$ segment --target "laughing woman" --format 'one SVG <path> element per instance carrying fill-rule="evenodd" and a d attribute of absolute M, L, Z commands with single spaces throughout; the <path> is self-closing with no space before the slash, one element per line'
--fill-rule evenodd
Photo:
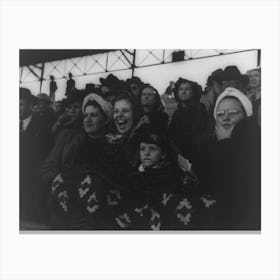
<path fill-rule="evenodd" d="M 126 181 L 127 173 L 131 168 L 133 164 L 133 154 L 131 142 L 135 131 L 137 127 L 140 116 L 139 108 L 132 98 L 124 92 L 118 95 L 115 99 L 113 103 L 113 118 L 116 131 L 112 133 L 106 135 L 105 154 L 104 152 L 103 170 L 108 177 L 112 179 L 116 183 L 122 185 L 126 185 Z"/>

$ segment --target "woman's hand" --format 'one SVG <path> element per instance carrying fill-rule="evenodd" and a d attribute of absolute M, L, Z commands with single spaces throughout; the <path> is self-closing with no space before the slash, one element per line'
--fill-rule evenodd
<path fill-rule="evenodd" d="M 227 139 L 231 138 L 232 133 L 234 126 L 231 126 L 231 127 L 227 129 L 223 127 L 220 123 L 217 122 L 215 128 L 216 138 L 217 136 L 218 141 L 225 139 Z"/>
<path fill-rule="evenodd" d="M 182 171 L 185 172 L 190 172 L 191 170 L 192 165 L 191 164 L 188 159 L 184 158 L 182 155 L 178 154 L 178 164 Z"/>
<path fill-rule="evenodd" d="M 144 124 L 149 124 L 150 122 L 150 121 L 147 115 L 144 115 L 140 120 L 137 125 L 136 128 L 136 129 L 139 128 Z"/>

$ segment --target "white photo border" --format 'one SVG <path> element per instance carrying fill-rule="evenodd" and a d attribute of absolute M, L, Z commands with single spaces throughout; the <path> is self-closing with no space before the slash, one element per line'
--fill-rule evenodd
<path fill-rule="evenodd" d="M 280 279 L 279 184 L 279 111 L 280 43 L 279 16 L 279 1 L 140 1 L 5 1 L 0 2 L 1 69 L 0 92 L 1 119 L 0 228 L 0 279 L 180 279 Z M 132 48 L 213 48 L 262 48 L 262 89 L 263 93 L 262 118 L 262 233 L 201 233 L 193 232 L 189 234 L 124 234 L 120 233 L 110 234 L 23 234 L 19 234 L 18 207 L 18 86 L 19 49 L 46 49 L 69 48 L 73 49 Z"/>

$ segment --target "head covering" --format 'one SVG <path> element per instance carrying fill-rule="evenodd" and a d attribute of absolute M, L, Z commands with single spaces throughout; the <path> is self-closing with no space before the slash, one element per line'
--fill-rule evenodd
<path fill-rule="evenodd" d="M 241 73 L 237 66 L 233 65 L 226 67 L 223 72 L 220 76 L 222 81 L 235 80 L 239 80 L 243 85 L 247 85 L 249 81 L 248 76 L 246 75 L 241 74 Z"/>
<path fill-rule="evenodd" d="M 67 107 L 74 103 L 82 103 L 85 96 L 85 92 L 81 90 L 76 90 L 78 89 L 74 90 L 70 95 L 69 93 L 65 99 L 63 99 L 63 102 L 66 107 Z"/>
<path fill-rule="evenodd" d="M 85 91 L 88 95 L 89 93 L 93 93 L 97 90 L 96 89 L 95 87 L 96 87 L 94 83 L 87 83 L 85 89 Z"/>
<path fill-rule="evenodd" d="M 177 101 L 180 102 L 178 95 L 179 88 L 181 84 L 186 83 L 190 84 L 190 85 L 192 89 L 193 97 L 192 95 L 191 100 L 194 100 L 199 101 L 202 94 L 202 87 L 197 83 L 193 81 L 188 80 L 180 77 L 175 83 L 174 90 L 174 96 Z"/>
<path fill-rule="evenodd" d="M 119 85 L 120 81 L 115 75 L 111 74 L 110 74 L 105 78 L 101 78 L 99 79 L 102 85 L 108 86 L 111 87 L 109 86 L 114 86 Z"/>
<path fill-rule="evenodd" d="M 37 97 L 39 101 L 43 101 L 49 104 L 53 103 L 52 102 L 50 98 L 47 94 L 43 93 L 41 93 L 37 95 Z"/>
<path fill-rule="evenodd" d="M 135 148 L 139 148 L 140 143 L 155 144 L 161 148 L 167 155 L 169 157 L 170 157 L 172 152 L 171 145 L 168 139 L 165 134 L 161 131 L 156 128 L 158 127 L 153 126 L 150 124 L 144 124 L 139 128 L 138 128 L 135 134 L 132 139 L 131 143 Z"/>
<path fill-rule="evenodd" d="M 213 85 L 213 81 L 215 81 L 219 84 L 222 84 L 222 80 L 223 70 L 220 68 L 212 72 L 210 76 L 208 77 L 207 82 L 207 86 L 211 86 Z"/>
<path fill-rule="evenodd" d="M 84 113 L 87 103 L 91 101 L 95 101 L 99 105 L 106 116 L 107 116 L 108 120 L 111 120 L 112 118 L 113 112 L 113 108 L 111 104 L 105 100 L 100 96 L 94 93 L 91 93 L 84 98 L 82 108 L 82 112 Z"/>
<path fill-rule="evenodd" d="M 36 96 L 32 95 L 30 90 L 26 88 L 20 88 L 20 99 L 24 99 L 29 101 L 32 104 L 34 104 L 38 102 L 38 98 Z"/>
<path fill-rule="evenodd" d="M 220 94 L 216 101 L 216 103 L 214 109 L 214 117 L 216 120 L 217 116 L 217 109 L 219 104 L 224 98 L 229 97 L 234 97 L 238 99 L 242 105 L 246 113 L 247 118 L 248 117 L 252 116 L 253 112 L 252 104 L 251 103 L 247 97 L 242 92 L 237 89 L 230 87 L 228 87 Z"/>
<path fill-rule="evenodd" d="M 143 85 L 143 83 L 139 77 L 135 76 L 126 80 L 127 85 L 135 84 L 139 84 L 137 85 L 141 86 Z"/>

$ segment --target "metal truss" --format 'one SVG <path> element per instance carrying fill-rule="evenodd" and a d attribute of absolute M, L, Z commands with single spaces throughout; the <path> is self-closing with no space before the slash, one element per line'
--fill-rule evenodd
<path fill-rule="evenodd" d="M 172 53 L 175 51 L 182 51 L 182 49 L 147 49 L 143 50 L 133 49 L 121 49 L 114 51 L 79 57 L 64 59 L 64 60 L 41 63 L 34 65 L 20 67 L 20 83 L 29 83 L 40 82 L 40 91 L 41 93 L 42 82 L 50 79 L 49 76 L 52 75 L 57 79 L 66 79 L 69 72 L 75 77 L 113 72 L 124 70 L 131 70 L 131 74 L 133 77 L 135 69 L 145 67 L 170 63 L 179 63 L 172 61 Z M 254 49 L 191 49 L 184 49 L 185 56 L 182 61 L 186 61 L 230 54 L 251 51 L 258 51 L 258 66 L 260 63 L 260 50 Z"/>

